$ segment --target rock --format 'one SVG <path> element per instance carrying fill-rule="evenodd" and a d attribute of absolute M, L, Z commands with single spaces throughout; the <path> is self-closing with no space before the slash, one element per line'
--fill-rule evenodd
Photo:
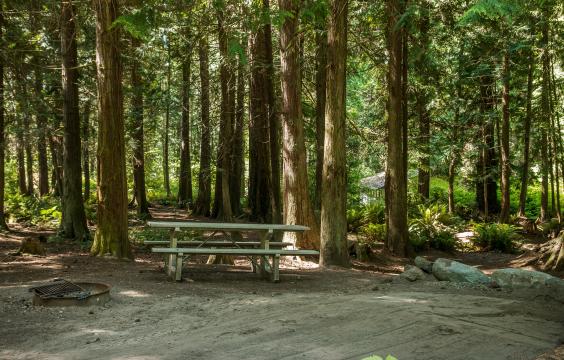
<path fill-rule="evenodd" d="M 499 286 L 503 288 L 543 288 L 547 285 L 546 282 L 554 276 L 542 272 L 511 268 L 506 268 L 494 271 L 491 276 L 492 280 Z"/>
<path fill-rule="evenodd" d="M 552 277 L 546 281 L 546 285 L 548 288 L 548 292 L 550 296 L 559 301 L 563 303 L 564 303 L 564 280 L 561 279 L 556 277 Z"/>
<path fill-rule="evenodd" d="M 448 259 L 440 258 L 434 262 L 432 269 L 433 275 L 439 280 L 457 282 L 466 282 L 476 284 L 491 284 L 491 279 L 479 270 L 471 266 Z"/>
<path fill-rule="evenodd" d="M 415 265 L 422 270 L 428 273 L 431 273 L 432 271 L 433 262 L 430 261 L 420 256 L 417 256 L 414 261 Z"/>
<path fill-rule="evenodd" d="M 418 267 L 410 265 L 406 265 L 402 274 L 400 274 L 400 277 L 407 280 L 412 281 L 420 280 L 424 278 L 425 276 L 424 272 Z"/>

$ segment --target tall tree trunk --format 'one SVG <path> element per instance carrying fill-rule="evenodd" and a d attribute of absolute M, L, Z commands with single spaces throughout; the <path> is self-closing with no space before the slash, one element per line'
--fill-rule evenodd
<path fill-rule="evenodd" d="M 135 197 L 137 204 L 137 214 L 145 218 L 150 217 L 149 206 L 146 193 L 145 174 L 144 141 L 144 101 L 143 94 L 144 90 L 141 72 L 141 63 L 138 56 L 135 52 L 140 45 L 139 40 L 132 38 L 132 46 L 134 53 L 131 66 L 131 83 L 133 90 L 132 106 L 133 120 L 133 130 L 132 134 L 133 146 L 133 174 Z"/>
<path fill-rule="evenodd" d="M 556 136 L 556 155 L 554 161 L 556 165 L 556 171 L 562 176 L 562 180 L 564 183 L 564 167 L 563 154 L 564 150 L 562 136 Z M 550 60 L 551 80 L 552 100 L 554 104 L 559 104 L 559 98 L 557 95 L 556 89 L 554 69 L 554 64 L 551 56 Z M 559 112 L 554 110 L 553 122 L 555 119 L 555 124 L 553 124 L 554 132 L 556 134 L 562 134 L 560 122 Z M 557 180 L 557 215 L 560 223 L 562 220 L 562 216 L 560 202 L 560 186 Z M 557 170 L 560 169 L 560 172 Z"/>
<path fill-rule="evenodd" d="M 386 247 L 393 253 L 400 256 L 405 256 L 407 251 L 408 232 L 407 227 L 407 198 L 406 169 L 404 164 L 403 127 L 403 108 L 404 102 L 402 98 L 402 30 L 397 28 L 397 23 L 401 15 L 401 6 L 399 0 L 387 0 L 386 7 L 388 22 L 388 49 L 389 53 L 388 66 L 388 119 L 387 123 L 388 135 L 386 178 L 386 201 L 388 229 L 387 234 Z"/>
<path fill-rule="evenodd" d="M 182 64 L 182 111 L 180 145 L 180 168 L 178 194 L 178 202 L 181 207 L 191 207 L 193 202 L 191 169 L 190 146 L 190 123 L 189 114 L 190 82 L 191 50 L 189 47 Z"/>
<path fill-rule="evenodd" d="M 557 111 L 555 108 L 552 95 L 555 84 L 553 82 L 552 76 L 553 70 L 551 58 L 549 61 L 549 66 L 550 70 L 549 77 L 549 106 L 551 115 L 549 120 L 550 122 L 549 126 L 550 130 L 550 153 L 552 193 L 552 213 L 556 215 L 559 222 L 561 222 L 562 216 L 560 206 L 560 183 L 559 164 L 558 160 L 559 156 L 559 148 L 557 139 L 562 137 L 560 132 L 558 132 L 555 123 L 555 118 Z"/>
<path fill-rule="evenodd" d="M 104 255 L 109 254 L 119 258 L 133 258 L 128 238 L 127 205 L 128 201 L 127 197 L 125 156 L 122 81 L 122 70 L 119 49 L 120 34 L 119 27 L 112 26 L 119 13 L 118 0 L 94 0 L 94 6 L 96 14 L 96 51 L 98 102 L 98 117 L 99 121 L 98 134 L 98 206 L 97 213 L 98 225 L 91 252 L 96 255 Z"/>
<path fill-rule="evenodd" d="M 230 185 L 230 191 L 232 210 L 235 215 L 239 215 L 241 212 L 241 191 L 243 180 L 244 167 L 243 140 L 244 115 L 245 93 L 245 71 L 242 57 L 238 61 L 236 98 L 235 119 L 234 124 L 233 143 Z"/>
<path fill-rule="evenodd" d="M 62 73 L 63 103 L 64 145 L 63 166 L 64 170 L 63 193 L 63 212 L 62 224 L 65 237 L 80 240 L 89 238 L 89 231 L 86 223 L 86 219 L 82 196 L 81 144 L 80 135 L 80 129 L 77 56 L 75 10 L 71 0 L 62 0 L 61 33 Z"/>
<path fill-rule="evenodd" d="M 549 16 L 548 9 L 543 9 L 543 19 L 541 45 L 542 51 L 541 59 L 542 63 L 542 80 L 541 103 L 542 122 L 541 127 L 541 202 L 540 217 L 541 221 L 545 221 L 549 219 L 550 215 L 548 207 L 548 184 L 549 164 L 547 143 L 548 139 L 547 128 L 548 124 L 547 122 L 550 117 L 549 100 L 549 47 L 548 49 L 549 35 Z"/>
<path fill-rule="evenodd" d="M 90 197 L 90 151 L 89 146 L 90 138 L 90 121 L 91 101 L 89 98 L 84 105 L 83 121 L 82 128 L 82 139 L 83 145 L 82 149 L 83 159 L 84 193 L 83 197 L 86 202 Z"/>
<path fill-rule="evenodd" d="M 533 78 L 534 70 L 534 55 L 532 49 L 529 54 L 529 59 L 527 81 L 526 109 L 526 113 L 524 121 L 524 132 L 523 139 L 524 143 L 523 160 L 523 166 L 520 191 L 518 215 L 522 217 L 526 216 L 525 208 L 526 204 L 528 184 L 530 165 L 529 166 L 530 158 L 530 135 L 531 131 L 532 109 Z"/>
<path fill-rule="evenodd" d="M 230 111 L 231 103 L 229 98 L 231 94 L 230 88 L 230 84 L 233 78 L 230 69 L 228 49 L 228 40 L 224 24 L 224 15 L 222 10 L 217 10 L 219 42 L 219 49 L 221 58 L 220 71 L 221 102 L 220 111 L 220 127 L 218 147 L 215 198 L 213 216 L 228 222 L 232 219 L 232 210 L 229 192 L 230 160 L 232 145 L 232 119 Z"/>
<path fill-rule="evenodd" d="M 40 196 L 48 195 L 49 189 L 49 181 L 47 157 L 46 130 L 47 123 L 46 112 L 43 102 L 43 82 L 41 70 L 39 67 L 35 69 L 35 80 L 36 106 L 37 111 L 36 115 L 37 137 L 38 164 L 39 168 L 39 180 L 38 187 Z"/>
<path fill-rule="evenodd" d="M 324 140 L 325 132 L 325 115 L 326 95 L 327 61 L 327 33 L 324 25 L 322 28 L 317 30 L 315 37 L 316 41 L 316 129 L 316 173 L 315 196 L 314 203 L 315 209 L 321 210 L 321 193 L 323 177 Z M 325 20 L 321 22 L 325 25 Z"/>
<path fill-rule="evenodd" d="M 210 167 L 211 163 L 210 134 L 209 109 L 210 109 L 209 90 L 209 74 L 208 51 L 208 43 L 205 35 L 199 42 L 198 52 L 199 54 L 199 63 L 201 90 L 200 92 L 201 116 L 201 131 L 200 154 L 200 168 L 198 178 L 198 195 L 196 203 L 194 207 L 194 214 L 205 216 L 210 216 L 211 188 L 211 171 Z"/>
<path fill-rule="evenodd" d="M 23 125 L 22 116 L 25 117 L 26 115 L 20 104 L 20 114 L 16 114 L 17 124 L 16 122 L 17 129 L 15 130 L 16 134 L 16 147 L 17 157 L 18 179 L 18 184 L 19 192 L 22 196 L 27 194 L 26 174 L 25 161 L 24 145 L 25 146 L 23 129 Z"/>
<path fill-rule="evenodd" d="M 416 99 L 416 104 L 419 120 L 419 147 L 422 154 L 420 160 L 418 172 L 418 193 L 424 199 L 428 199 L 430 192 L 430 116 L 428 108 L 427 81 L 426 77 L 430 75 L 427 70 L 426 66 L 428 57 L 429 38 L 428 33 L 430 24 L 429 13 L 429 5 L 426 1 L 422 1 L 422 17 L 419 24 L 420 40 L 419 49 L 420 53 L 417 58 L 416 68 L 422 73 L 422 89 L 419 90 Z"/>
<path fill-rule="evenodd" d="M 267 81 L 267 67 L 264 25 L 252 34 L 249 40 L 251 72 L 250 83 L 250 113 L 249 136 L 249 198 L 250 220 L 264 222 L 273 222 L 274 198 L 272 182 L 269 123 Z"/>
<path fill-rule="evenodd" d="M 39 54 L 33 58 L 34 64 L 34 75 L 35 107 L 35 111 L 37 142 L 39 180 L 38 184 L 39 194 L 41 196 L 47 195 L 49 191 L 49 177 L 48 170 L 46 134 L 47 121 L 43 90 L 43 83 L 42 60 Z M 31 25 L 30 25 L 32 33 L 36 36 L 39 32 L 38 16 L 30 15 Z M 33 14 L 39 11 L 41 4 L 39 0 L 35 0 L 31 2 L 31 9 L 30 14 Z"/>
<path fill-rule="evenodd" d="M 163 167 L 164 185 L 166 193 L 167 198 L 170 198 L 171 194 L 170 183 L 169 156 L 169 139 L 170 117 L 170 109 L 171 97 L 170 93 L 171 73 L 171 60 L 172 62 L 170 46 L 171 48 L 170 37 L 167 37 L 167 74 L 166 105 L 165 118 L 164 135 L 163 141 L 164 145 L 163 152 Z"/>
<path fill-rule="evenodd" d="M 345 266 L 349 264 L 347 237 L 346 197 L 347 193 L 346 142 L 346 76 L 348 0 L 332 0 L 329 5 L 329 14 L 327 56 L 327 85 L 325 119 L 325 132 L 321 208 L 321 241 L 320 266 L 335 265 Z"/>
<path fill-rule="evenodd" d="M 319 248 L 320 240 L 319 225 L 315 217 L 308 190 L 307 166 L 304 133 L 304 124 L 302 115 L 300 89 L 298 26 L 299 22 L 299 4 L 293 0 L 279 0 L 279 9 L 292 15 L 284 18 L 280 33 L 280 51 L 281 73 L 282 103 L 283 149 L 284 212 L 284 223 L 304 225 L 311 229 L 303 234 L 285 233 L 284 239 L 293 243 L 299 247 L 306 248 Z"/>
<path fill-rule="evenodd" d="M 0 229 L 8 230 L 6 219 L 4 205 L 5 201 L 5 131 L 4 114 L 5 110 L 4 99 L 4 56 L 0 56 Z M 4 54 L 3 46 L 5 44 L 3 35 L 4 21 L 4 1 L 0 0 L 0 39 L 1 53 Z"/>
<path fill-rule="evenodd" d="M 499 221 L 502 223 L 509 223 L 510 207 L 510 156 L 509 152 L 510 122 L 509 96 L 510 88 L 510 66 L 509 49 L 504 53 L 502 81 L 503 83 L 503 89 L 502 100 L 503 104 L 502 115 L 501 140 L 501 193 L 502 197 L 501 202 L 501 208 Z"/>
<path fill-rule="evenodd" d="M 26 195 L 32 195 L 34 191 L 33 161 L 32 144 L 30 129 L 30 125 L 31 115 L 27 111 L 24 115 L 23 123 L 24 129 L 24 137 L 26 165 L 27 190 Z"/>
<path fill-rule="evenodd" d="M 486 218 L 492 214 L 497 214 L 499 211 L 499 203 L 497 197 L 497 184 L 495 180 L 495 175 L 497 167 L 495 140 L 495 127 L 492 119 L 492 115 L 495 111 L 494 79 L 492 75 L 482 75 L 480 86 L 480 109 L 483 122 L 480 129 L 482 140 L 482 146 L 477 166 L 477 172 L 478 180 L 476 184 L 476 198 L 479 210 L 483 212 Z"/>
<path fill-rule="evenodd" d="M 273 61 L 272 34 L 271 23 L 267 22 L 264 27 L 265 43 L 265 50 L 267 66 L 267 83 L 269 127 L 270 145 L 270 161 L 272 188 L 272 194 L 274 203 L 273 218 L 273 223 L 282 223 L 281 173 L 281 144 L 280 146 L 281 120 L 279 106 L 274 86 L 276 76 L 275 74 Z M 270 4 L 269 0 L 263 0 L 263 6 L 266 13 L 269 13 Z M 276 237 L 280 234 L 275 234 L 275 240 L 281 240 Z"/>

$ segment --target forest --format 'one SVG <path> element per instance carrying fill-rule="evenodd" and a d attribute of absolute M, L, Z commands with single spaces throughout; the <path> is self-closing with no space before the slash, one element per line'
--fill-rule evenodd
<path fill-rule="evenodd" d="M 555 1 L 409 1 L 283 0 L 271 4 L 268 0 L 104 1 L 3 0 L 0 27 L 2 31 L 0 147 L 0 225 L 7 230 L 11 223 L 49 224 L 58 229 L 58 237 L 91 243 L 92 254 L 132 258 L 128 235 L 128 218 L 150 219 L 152 205 L 171 206 L 186 214 L 230 221 L 243 221 L 307 225 L 312 230 L 289 238 L 299 248 L 321 249 L 320 265 L 349 265 L 347 231 L 358 232 L 369 242 L 383 242 L 387 250 L 401 257 L 429 247 L 450 250 L 456 247 L 452 225 L 480 228 L 490 226 L 495 233 L 512 232 L 515 226 L 539 229 L 545 234 L 558 234 L 562 216 L 561 200 L 564 164 L 561 126 L 563 71 L 562 3 Z M 553 266 L 562 265 L 562 245 L 558 245 Z"/>
<path fill-rule="evenodd" d="M 92 359 L 111 358 L 183 359 L 266 358 L 311 359 L 425 359 L 563 359 L 564 304 L 564 1 L 553 0 L 0 0 L 0 317 L 10 326 L 0 326 L 0 358 Z M 52 310 L 37 303 L 41 287 L 56 284 L 107 286 L 107 293 L 97 293 L 97 287 L 75 294 L 76 302 L 107 294 L 106 303 Z M 257 281 L 256 274 L 275 282 Z"/>

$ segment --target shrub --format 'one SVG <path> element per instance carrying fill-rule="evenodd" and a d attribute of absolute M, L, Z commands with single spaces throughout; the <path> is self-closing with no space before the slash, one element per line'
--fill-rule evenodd
<path fill-rule="evenodd" d="M 498 250 L 504 252 L 511 252 L 515 250 L 515 242 L 518 238 L 517 231 L 517 227 L 507 224 L 485 223 L 474 224 L 473 229 L 475 234 L 471 241 L 477 246 L 489 250 Z"/>
<path fill-rule="evenodd" d="M 361 228 L 361 233 L 365 237 L 363 242 L 371 244 L 378 242 L 384 242 L 386 237 L 386 228 L 385 224 L 367 224 Z"/>
<path fill-rule="evenodd" d="M 362 210 L 363 209 L 353 208 L 347 210 L 347 219 L 348 231 L 354 232 L 358 232 L 358 230 L 362 227 L 363 223 L 364 214 Z"/>
<path fill-rule="evenodd" d="M 364 224 L 381 224 L 385 222 L 385 204 L 381 202 L 374 202 L 369 204 L 364 208 L 363 213 L 363 220 Z"/>
<path fill-rule="evenodd" d="M 60 223 L 62 214 L 61 211 L 59 198 L 48 196 L 39 197 L 31 196 L 25 196 L 18 193 L 12 193 L 7 196 L 5 201 L 6 213 L 8 214 L 11 221 L 30 223 L 36 225 L 55 225 Z"/>
<path fill-rule="evenodd" d="M 445 251 L 450 251 L 454 249 L 456 242 L 454 235 L 455 231 L 454 226 L 456 222 L 455 218 L 446 212 L 446 207 L 436 204 L 428 207 L 421 205 L 418 207 L 419 217 L 411 220 L 409 228 L 409 236 L 410 242 L 413 247 L 417 251 L 430 247 Z"/>

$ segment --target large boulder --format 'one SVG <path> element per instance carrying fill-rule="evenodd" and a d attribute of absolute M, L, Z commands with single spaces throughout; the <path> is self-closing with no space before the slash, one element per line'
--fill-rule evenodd
<path fill-rule="evenodd" d="M 414 260 L 415 265 L 422 270 L 428 273 L 432 273 L 433 262 L 430 261 L 420 256 L 417 256 Z"/>
<path fill-rule="evenodd" d="M 440 258 L 433 263 L 432 270 L 433 275 L 439 280 L 457 282 L 463 282 L 477 284 L 491 284 L 491 279 L 479 270 L 471 266 L 448 259 Z"/>
<path fill-rule="evenodd" d="M 546 283 L 548 290 L 549 295 L 553 297 L 555 299 L 563 303 L 564 303 L 564 280 L 561 279 L 556 277 L 552 277 L 552 278 L 547 280 Z"/>
<path fill-rule="evenodd" d="M 425 273 L 418 267 L 410 265 L 406 265 L 404 268 L 404 272 L 399 276 L 402 278 L 411 281 L 421 280 L 425 278 Z"/>
<path fill-rule="evenodd" d="M 503 288 L 543 288 L 547 286 L 547 281 L 554 277 L 543 272 L 512 268 L 505 268 L 494 271 L 491 276 L 492 280 L 499 286 Z"/>

